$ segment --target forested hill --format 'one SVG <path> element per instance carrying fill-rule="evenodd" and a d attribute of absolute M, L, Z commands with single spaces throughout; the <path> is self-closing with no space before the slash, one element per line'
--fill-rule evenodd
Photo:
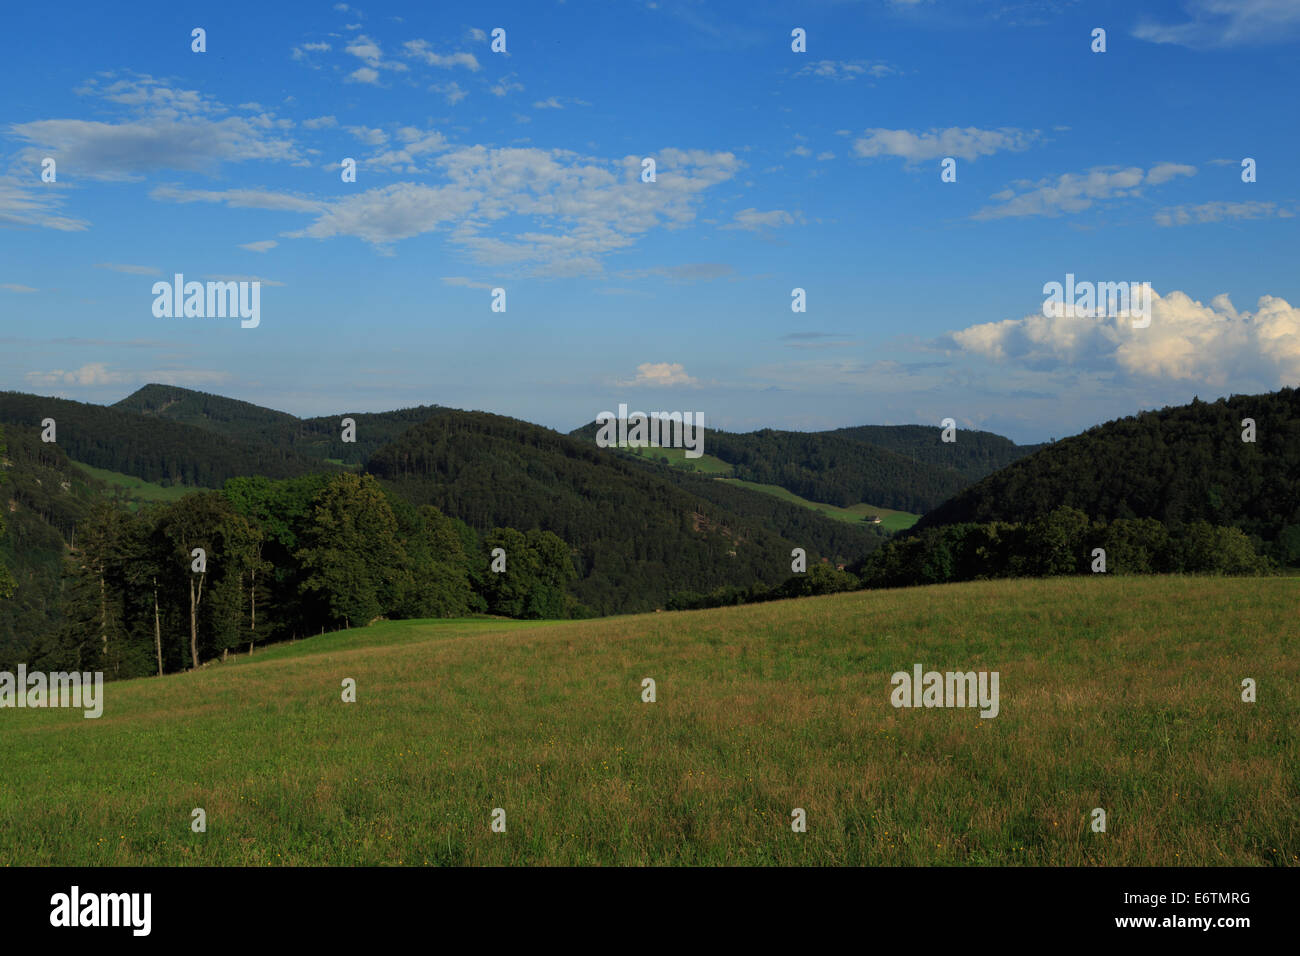
<path fill-rule="evenodd" d="M 801 432 L 767 429 L 743 434 L 705 428 L 704 452 L 731 465 L 736 478 L 778 486 L 812 501 L 846 507 L 865 501 L 876 506 L 918 513 L 934 508 L 973 481 L 1024 453 L 1008 440 L 985 432 L 957 431 L 955 443 L 941 442 L 941 429 L 921 426 L 902 426 L 916 433 L 887 428 L 877 434 L 897 451 L 864 439 L 870 428 L 841 430 L 845 432 Z M 593 444 L 599 428 L 594 422 L 574 430 L 570 434 Z"/>
<path fill-rule="evenodd" d="M 187 424 L 237 440 L 266 443 L 315 459 L 340 461 L 349 465 L 361 465 L 374 451 L 439 410 L 438 406 L 421 406 L 378 413 L 348 413 L 304 419 L 247 402 L 175 386 L 149 384 L 118 402 L 112 407 L 146 416 Z M 342 441 L 342 419 L 352 418 L 355 425 L 355 442 Z"/>
<path fill-rule="evenodd" d="M 1167 408 L 1109 422 L 1053 444 L 973 485 L 923 517 L 914 530 L 963 522 L 1025 521 L 1042 516 L 1061 505 L 1073 506 L 1095 520 L 1152 517 L 1173 528 L 1199 520 L 1236 527 L 1270 547 L 1265 549 L 1287 564 L 1300 562 L 1300 390 L 1291 389 Z M 1243 441 L 1243 418 L 1255 421 L 1255 442 Z"/>
<path fill-rule="evenodd" d="M 894 426 L 866 425 L 837 429 L 823 433 L 861 441 L 919 461 L 955 470 L 968 482 L 974 482 L 1046 446 L 1046 444 L 1017 445 L 1006 437 L 986 431 L 957 429 L 954 442 L 941 442 L 942 428 L 937 426 L 907 425 Z"/>
<path fill-rule="evenodd" d="M 158 483 L 218 487 L 228 478 L 251 475 L 285 479 L 314 471 L 329 470 L 329 466 L 295 452 L 292 448 L 252 440 L 228 438 L 190 424 L 144 416 L 124 409 L 15 392 L 0 392 L 0 424 L 40 431 L 44 419 L 55 419 L 55 441 L 67 456 L 76 461 Z"/>
<path fill-rule="evenodd" d="M 504 525 L 553 531 L 574 548 L 579 578 L 574 587 L 579 600 L 602 613 L 627 612 L 662 607 L 670 596 L 684 592 L 704 593 L 725 586 L 748 587 L 757 581 L 773 585 L 791 577 L 791 549 L 805 547 L 810 565 L 824 555 L 845 560 L 873 549 L 881 539 L 871 531 L 780 508 L 778 525 L 799 535 L 795 540 L 772 531 L 770 520 L 771 505 L 756 493 L 734 499 L 730 508 L 695 494 L 668 479 L 588 444 L 522 421 L 486 413 L 442 411 L 372 455 L 367 468 L 414 504 L 431 504 L 479 529 Z"/>

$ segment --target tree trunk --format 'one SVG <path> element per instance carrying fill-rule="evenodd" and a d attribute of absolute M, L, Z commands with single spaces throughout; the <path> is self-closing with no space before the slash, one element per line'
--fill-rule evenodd
<path fill-rule="evenodd" d="M 102 650 L 104 664 L 107 665 L 108 659 L 107 609 L 106 602 L 106 588 L 104 576 L 104 567 L 102 562 L 99 571 L 99 578 L 101 605 L 101 628 Z"/>
<path fill-rule="evenodd" d="M 254 569 L 250 571 L 250 600 L 251 604 L 250 645 L 249 655 L 252 656 L 255 637 L 256 621 L 256 590 L 255 577 L 256 571 Z"/>
<path fill-rule="evenodd" d="M 199 665 L 197 650 L 197 613 L 203 586 L 204 575 L 200 575 L 199 579 L 197 595 L 192 577 L 190 581 L 190 645 L 193 669 L 198 669 Z"/>
<path fill-rule="evenodd" d="M 157 582 L 156 577 L 153 579 L 155 596 L 155 640 L 158 668 L 158 675 L 163 677 L 163 669 L 161 653 L 161 634 Z"/>

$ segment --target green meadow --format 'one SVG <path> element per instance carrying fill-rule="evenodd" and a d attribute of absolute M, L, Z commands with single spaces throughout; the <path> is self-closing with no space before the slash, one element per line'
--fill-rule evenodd
<path fill-rule="evenodd" d="M 617 865 L 1296 865 L 1300 860 L 1300 593 L 1297 578 L 1098 577 L 985 582 L 839 595 L 720 609 L 538 624 L 495 620 L 393 622 L 274 646 L 187 674 L 106 684 L 103 717 L 90 721 L 74 710 L 0 709 L 0 864 L 19 865 Z M 974 709 L 894 709 L 889 677 L 918 663 L 928 670 L 998 670 L 1001 713 L 986 720 Z M 1241 701 L 1241 680 L 1257 681 L 1258 702 Z M 1107 811 L 1106 833 L 1089 829 L 1093 808 Z M 793 808 L 806 810 L 807 833 L 791 832 Z M 191 832 L 192 809 L 206 810 L 207 832 Z M 357 702 L 341 701 L 343 679 L 356 680 Z M 506 833 L 490 829 L 493 808 L 506 812 Z M 646 677 L 656 681 L 656 702 L 640 699 Z"/>
<path fill-rule="evenodd" d="M 121 496 L 131 511 L 137 511 L 141 505 L 157 502 L 171 503 L 178 500 L 185 495 L 205 489 L 184 485 L 165 486 L 129 475 L 92 466 L 74 461 L 75 466 L 83 472 L 108 484 L 113 491 Z"/>
<path fill-rule="evenodd" d="M 842 507 L 808 500 L 780 486 L 758 483 L 741 479 L 725 479 L 741 486 L 766 493 L 838 520 L 861 525 L 868 516 L 877 516 L 882 519 L 879 526 L 891 532 L 911 528 L 921 517 L 916 514 L 860 503 L 847 507 Z"/>
<path fill-rule="evenodd" d="M 847 507 L 843 507 L 812 501 L 777 485 L 760 483 L 732 477 L 734 470 L 732 465 L 707 453 L 697 458 L 687 458 L 683 448 L 623 447 L 631 453 L 658 461 L 666 460 L 670 466 L 689 470 L 733 482 L 740 486 L 770 495 L 838 520 L 861 525 L 868 516 L 881 517 L 880 527 L 891 532 L 909 528 L 919 520 L 919 515 L 861 503 Z"/>

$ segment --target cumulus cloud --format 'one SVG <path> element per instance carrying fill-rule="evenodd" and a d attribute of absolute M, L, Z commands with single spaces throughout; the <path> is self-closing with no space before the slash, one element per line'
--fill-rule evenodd
<path fill-rule="evenodd" d="M 1039 312 L 1026 317 L 976 325 L 951 333 L 949 338 L 961 351 L 1043 372 L 1072 367 L 1110 373 L 1118 377 L 1150 381 L 1194 382 L 1219 387 L 1270 389 L 1300 383 L 1300 310 L 1278 297 L 1262 295 L 1254 312 L 1238 312 L 1225 293 L 1217 296 L 1207 305 L 1177 290 L 1163 296 L 1153 293 L 1151 322 L 1147 328 L 1133 328 L 1131 318 L 1045 317 Z"/>
<path fill-rule="evenodd" d="M 988 129 L 950 127 L 925 131 L 895 130 L 879 128 L 868 129 L 852 144 L 855 154 L 864 158 L 895 156 L 914 162 L 949 156 L 969 160 L 1003 151 L 1022 151 L 1039 138 L 1039 130 L 1028 131 L 1012 128 Z"/>
<path fill-rule="evenodd" d="M 1195 175 L 1195 167 L 1171 163 L 1161 163 L 1144 172 L 1140 167 L 1095 167 L 1080 174 L 1066 173 L 1054 180 L 1046 179 L 1036 181 L 1020 180 L 1007 189 L 992 196 L 1000 204 L 981 209 L 972 218 L 979 220 L 1027 216 L 1054 216 L 1086 210 L 1097 202 L 1128 198 L 1140 195 L 1142 186 L 1161 185 L 1179 176 Z"/>
<path fill-rule="evenodd" d="M 696 380 L 687 374 L 682 363 L 643 363 L 637 366 L 637 375 L 633 379 L 620 382 L 620 386 L 646 386 L 661 387 L 697 384 Z"/>

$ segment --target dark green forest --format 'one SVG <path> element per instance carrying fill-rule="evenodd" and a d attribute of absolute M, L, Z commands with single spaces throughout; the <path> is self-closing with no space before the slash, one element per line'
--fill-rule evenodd
<path fill-rule="evenodd" d="M 969 487 L 923 517 L 912 532 L 958 523 L 1029 522 L 1064 504 L 1098 520 L 1153 518 L 1178 535 L 1184 526 L 1200 521 L 1239 528 L 1261 552 L 1283 565 L 1300 566 L 1300 389 L 1283 389 L 1278 392 L 1170 407 L 1109 422 L 1052 444 Z M 1255 422 L 1255 442 L 1243 441 L 1243 419 Z"/>
<path fill-rule="evenodd" d="M 774 586 L 790 576 L 788 555 L 793 547 L 804 547 L 814 560 L 826 556 L 844 562 L 860 559 L 883 540 L 877 532 L 828 519 L 757 493 L 704 479 L 669 475 L 543 428 L 486 412 L 438 414 L 375 453 L 366 467 L 414 504 L 431 504 L 477 528 L 507 525 L 550 529 L 574 548 L 575 594 L 582 603 L 605 615 L 661 608 L 676 593 L 726 585 L 745 586 L 758 580 Z"/>
<path fill-rule="evenodd" d="M 940 427 L 916 426 L 868 426 L 823 432 L 801 432 L 766 429 L 747 433 L 707 430 L 703 451 L 731 465 L 736 478 L 782 487 L 809 500 L 844 507 L 862 503 L 920 514 L 935 507 L 970 483 L 1029 453 L 1035 446 L 1017 446 L 1008 439 L 985 432 L 957 430 L 955 442 L 942 443 Z M 593 422 L 570 434 L 593 443 L 599 427 Z M 632 457 L 613 448 L 608 453 Z"/>
<path fill-rule="evenodd" d="M 275 478 L 291 477 L 332 467 L 285 447 L 247 440 L 227 438 L 195 426 L 162 419 L 151 419 L 115 408 L 13 392 L 0 392 L 0 425 L 38 428 L 46 418 L 55 420 L 57 444 L 72 460 L 166 485 L 218 487 L 228 478 L 254 474 Z"/>
<path fill-rule="evenodd" d="M 153 384 L 145 386 L 111 407 L 140 415 L 198 427 L 238 441 L 261 443 L 289 450 L 312 459 L 336 460 L 348 465 L 361 466 L 379 447 L 395 439 L 404 431 L 442 410 L 439 406 L 421 406 L 379 413 L 349 413 L 305 419 L 246 402 L 179 387 Z M 341 422 L 350 417 L 356 425 L 354 442 L 343 442 Z"/>

